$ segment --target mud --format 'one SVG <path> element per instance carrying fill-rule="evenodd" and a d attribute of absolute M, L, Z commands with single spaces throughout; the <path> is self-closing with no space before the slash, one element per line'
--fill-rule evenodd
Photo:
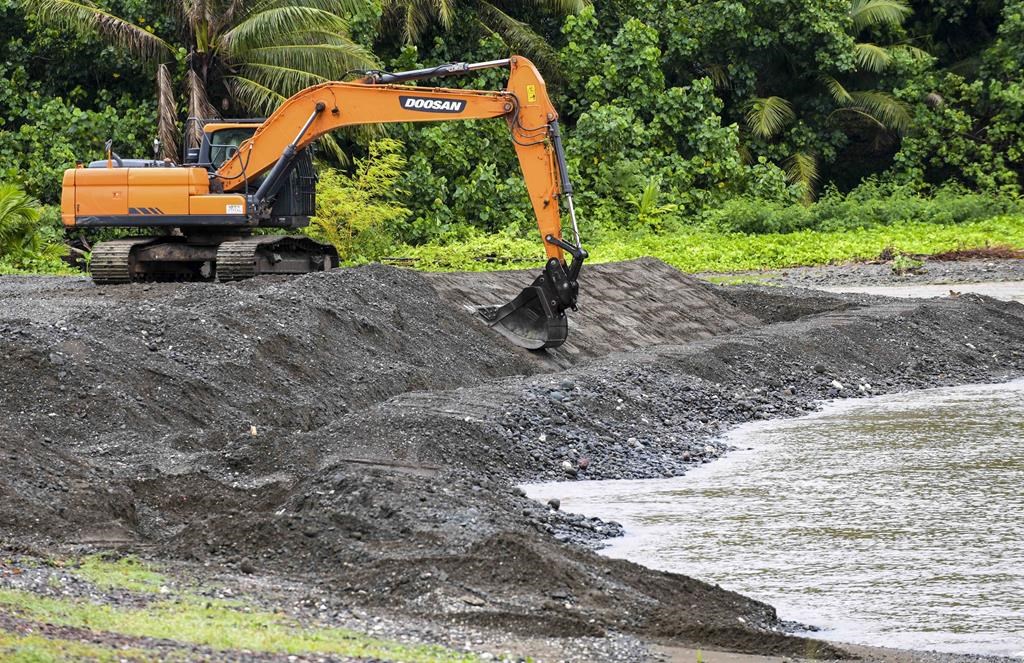
<path fill-rule="evenodd" d="M 93 286 L 83 279 L 0 278 L 0 463 L 0 536 L 12 550 L 117 547 L 180 563 L 304 580 L 346 603 L 440 625 L 434 637 L 455 625 L 554 638 L 598 638 L 608 634 L 762 654 L 806 654 L 808 642 L 787 635 L 770 607 L 692 579 L 600 557 L 585 547 L 620 532 L 618 526 L 558 511 L 525 498 L 515 483 L 529 480 L 672 476 L 726 452 L 716 436 L 739 421 L 800 414 L 828 397 L 856 397 L 902 389 L 1004 379 L 1021 374 L 1024 306 L 973 296 L 919 302 L 757 287 L 718 288 L 688 278 L 653 260 L 591 268 L 567 346 L 538 355 L 514 348 L 475 319 L 466 307 L 500 301 L 530 280 L 530 274 L 427 275 L 377 265 L 289 279 L 264 278 L 236 284 Z M 813 645 L 821 656 L 836 653 L 827 645 Z"/>

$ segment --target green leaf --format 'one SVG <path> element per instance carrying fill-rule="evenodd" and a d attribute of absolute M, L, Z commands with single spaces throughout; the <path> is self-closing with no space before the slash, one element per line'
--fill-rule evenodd
<path fill-rule="evenodd" d="M 913 12 L 905 0 L 851 0 L 850 16 L 853 20 L 855 29 L 858 33 L 868 28 L 886 25 L 900 25 Z"/>
<path fill-rule="evenodd" d="M 746 122 L 749 130 L 756 136 L 767 139 L 774 137 L 797 117 L 789 101 L 777 96 L 762 98 L 755 98 L 747 102 Z"/>

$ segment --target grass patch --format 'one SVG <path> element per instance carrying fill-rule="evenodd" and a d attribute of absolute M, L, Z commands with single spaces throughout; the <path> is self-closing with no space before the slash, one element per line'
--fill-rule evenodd
<path fill-rule="evenodd" d="M 26 663 L 54 663 L 72 660 L 86 660 L 98 663 L 118 663 L 122 661 L 151 661 L 159 657 L 152 651 L 136 648 L 123 648 L 107 647 L 91 643 L 60 639 L 52 639 L 37 635 L 28 635 L 11 633 L 0 631 L 0 659 L 10 661 L 18 661 Z"/>
<path fill-rule="evenodd" d="M 875 259 L 885 250 L 908 255 L 928 255 L 1000 247 L 1013 250 L 1024 249 L 1024 217 L 1002 216 L 979 221 L 947 225 L 911 222 L 838 231 L 805 230 L 788 233 L 751 234 L 715 232 L 695 229 L 660 235 L 612 233 L 591 242 L 584 241 L 594 263 L 628 260 L 646 256 L 656 257 L 686 272 L 725 272 L 821 265 Z M 478 235 L 454 244 L 407 247 L 398 254 L 404 258 L 414 258 L 415 268 L 436 271 L 488 271 L 498 269 L 534 268 L 543 261 L 540 241 L 499 235 L 493 236 Z"/>
<path fill-rule="evenodd" d="M 78 568 L 70 569 L 73 574 L 103 589 L 124 589 L 129 591 L 155 593 L 168 584 L 168 578 L 154 570 L 153 566 L 137 558 L 129 556 L 114 560 L 110 560 L 101 555 L 92 555 L 81 559 Z"/>
<path fill-rule="evenodd" d="M 155 601 L 143 608 L 125 608 L 76 600 L 59 600 L 17 590 L 0 589 L 0 608 L 24 619 L 58 625 L 76 627 L 137 637 L 159 638 L 226 651 L 250 651 L 283 654 L 335 654 L 348 657 L 415 662 L 476 661 L 477 657 L 430 645 L 405 645 L 371 637 L 345 629 L 329 627 L 305 627 L 282 614 L 239 608 L 238 603 L 191 596 Z"/>

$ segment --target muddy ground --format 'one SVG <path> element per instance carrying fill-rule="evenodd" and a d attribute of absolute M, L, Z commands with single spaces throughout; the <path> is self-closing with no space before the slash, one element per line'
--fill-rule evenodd
<path fill-rule="evenodd" d="M 298 584 L 347 611 L 360 610 L 415 638 L 483 652 L 543 653 L 547 659 L 639 660 L 652 642 L 762 654 L 842 656 L 833 647 L 790 637 L 771 607 L 689 578 L 601 557 L 587 548 L 621 532 L 619 525 L 567 514 L 525 498 L 515 484 L 530 480 L 674 476 L 725 453 L 716 435 L 741 421 L 801 414 L 826 397 L 859 397 L 905 389 L 1007 379 L 1024 373 L 1024 306 L 971 295 L 930 300 L 900 300 L 773 287 L 718 287 L 696 281 L 653 259 L 588 268 L 568 344 L 540 355 L 518 350 L 478 322 L 467 307 L 503 300 L 531 279 L 530 274 L 428 275 L 377 265 L 294 278 L 262 278 L 234 284 L 166 284 L 96 287 L 82 278 L 0 278 L 0 534 L 9 555 L 112 549 L 165 561 L 196 574 Z"/>

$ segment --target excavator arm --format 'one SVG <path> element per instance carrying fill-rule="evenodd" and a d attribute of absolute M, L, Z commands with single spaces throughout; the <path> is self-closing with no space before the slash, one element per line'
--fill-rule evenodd
<path fill-rule="evenodd" d="M 373 72 L 360 81 L 323 83 L 303 90 L 285 101 L 217 171 L 212 184 L 226 192 L 245 191 L 249 216 L 269 215 L 275 196 L 288 177 L 297 154 L 316 139 L 338 128 L 363 124 L 465 120 L 504 118 L 508 124 L 547 256 L 544 272 L 513 301 L 503 306 L 482 309 L 480 313 L 490 325 L 521 346 L 535 349 L 560 346 L 568 334 L 567 309 L 576 309 L 579 273 L 587 254 L 581 246 L 558 123 L 558 115 L 549 98 L 544 82 L 534 64 L 518 55 L 508 59 L 475 64 L 456 63 L 434 68 L 395 73 Z M 505 90 L 483 91 L 401 85 L 407 81 L 456 75 L 492 67 L 508 67 L 511 71 Z M 560 202 L 564 197 L 571 221 L 574 241 L 563 240 Z M 254 193 L 249 193 L 251 181 L 262 178 Z M 566 251 L 574 257 L 571 266 L 565 262 Z"/>

